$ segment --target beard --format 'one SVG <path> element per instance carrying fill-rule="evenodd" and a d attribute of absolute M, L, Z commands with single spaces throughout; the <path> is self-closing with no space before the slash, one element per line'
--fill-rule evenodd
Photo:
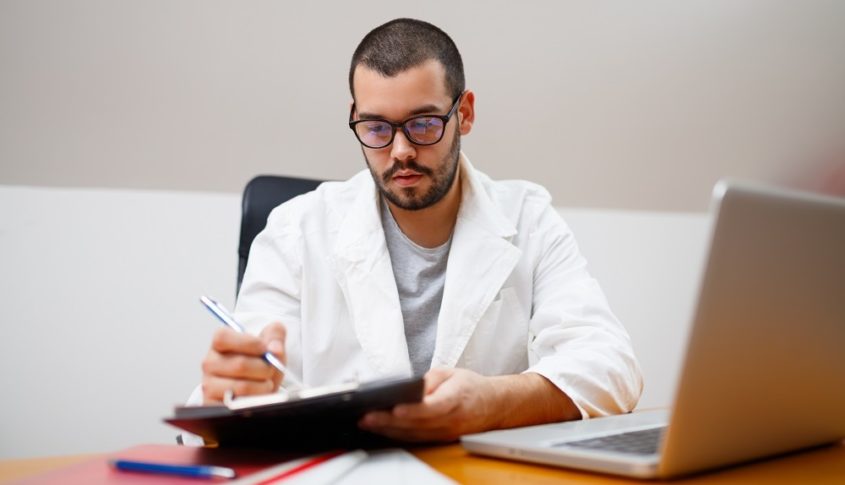
<path fill-rule="evenodd" d="M 428 208 L 443 199 L 453 184 L 457 173 L 460 148 L 460 135 L 457 125 L 452 144 L 447 154 L 442 158 L 438 167 L 434 170 L 419 164 L 414 159 L 403 162 L 395 161 L 393 165 L 382 174 L 377 174 L 364 153 L 366 162 L 372 177 L 381 194 L 390 202 L 401 209 L 413 211 Z M 430 178 L 432 182 L 428 190 L 421 194 L 417 187 L 402 188 L 397 192 L 386 187 L 396 172 L 408 169 L 412 170 Z"/>

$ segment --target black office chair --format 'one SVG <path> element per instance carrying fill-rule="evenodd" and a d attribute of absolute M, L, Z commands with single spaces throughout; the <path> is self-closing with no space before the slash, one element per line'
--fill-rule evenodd
<path fill-rule="evenodd" d="M 236 295 L 239 291 L 249 256 L 249 252 L 253 239 L 266 225 L 267 219 L 273 208 L 297 196 L 313 190 L 324 181 L 303 178 L 266 175 L 261 175 L 254 178 L 247 184 L 244 190 L 242 204 L 242 216 L 238 254 L 238 269 Z"/>

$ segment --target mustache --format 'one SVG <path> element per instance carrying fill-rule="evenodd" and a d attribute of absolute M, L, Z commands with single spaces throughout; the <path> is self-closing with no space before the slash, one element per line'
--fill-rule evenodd
<path fill-rule="evenodd" d="M 388 183 L 397 172 L 401 170 L 412 170 L 424 175 L 433 176 L 433 170 L 418 164 L 415 160 L 409 160 L 405 162 L 396 161 L 382 176 L 384 182 Z"/>

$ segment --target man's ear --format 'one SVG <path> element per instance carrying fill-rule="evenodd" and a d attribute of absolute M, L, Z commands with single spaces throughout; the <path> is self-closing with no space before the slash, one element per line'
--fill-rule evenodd
<path fill-rule="evenodd" d="M 460 124 L 460 131 L 461 135 L 466 135 L 470 133 L 475 119 L 475 112 L 474 105 L 475 99 L 474 94 L 471 90 L 467 90 L 463 95 L 461 102 L 456 114 L 458 117 Z"/>

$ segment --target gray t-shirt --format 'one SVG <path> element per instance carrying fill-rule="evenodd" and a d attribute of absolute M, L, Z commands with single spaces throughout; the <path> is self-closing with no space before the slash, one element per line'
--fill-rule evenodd
<path fill-rule="evenodd" d="M 397 286 L 404 323 L 405 334 L 414 375 L 422 375 L 430 368 L 435 344 L 438 318 L 443 294 L 448 256 L 452 238 L 442 245 L 434 248 L 424 248 L 411 241 L 401 230 L 390 212 L 386 202 L 382 200 L 380 205 L 382 224 Z"/>

